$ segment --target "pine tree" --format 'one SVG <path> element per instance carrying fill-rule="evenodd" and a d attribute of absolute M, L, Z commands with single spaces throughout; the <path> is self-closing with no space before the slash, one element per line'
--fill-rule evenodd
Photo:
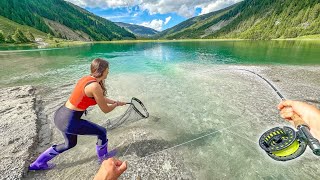
<path fill-rule="evenodd" d="M 27 33 L 27 37 L 31 42 L 35 41 L 35 38 L 33 34 L 29 31 Z"/>
<path fill-rule="evenodd" d="M 16 43 L 25 43 L 30 41 L 27 39 L 27 38 L 20 29 L 17 29 L 14 34 L 13 36 L 13 40 L 14 39 Z"/>
<path fill-rule="evenodd" d="M 311 19 L 314 20 L 318 18 L 320 13 L 320 4 L 316 4 L 311 11 L 310 16 L 311 14 Z"/>
<path fill-rule="evenodd" d="M 0 43 L 5 43 L 5 39 L 4 35 L 2 31 L 0 31 Z"/>
<path fill-rule="evenodd" d="M 48 32 L 47 37 L 48 39 L 53 40 L 53 36 L 49 33 Z"/>
<path fill-rule="evenodd" d="M 15 43 L 14 39 L 13 39 L 12 35 L 9 34 L 6 38 L 5 42 L 6 40 L 6 43 Z"/>

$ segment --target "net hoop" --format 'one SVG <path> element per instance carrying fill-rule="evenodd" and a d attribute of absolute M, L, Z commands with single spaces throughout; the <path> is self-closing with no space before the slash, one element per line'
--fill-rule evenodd
<path fill-rule="evenodd" d="M 144 118 L 148 118 L 149 116 L 149 114 L 146 108 L 142 102 L 138 99 L 134 97 L 131 99 L 131 103 L 130 103 L 135 111 L 141 116 Z M 134 105 L 133 101 L 135 101 L 139 103 L 145 112 L 147 114 L 145 115 Z"/>

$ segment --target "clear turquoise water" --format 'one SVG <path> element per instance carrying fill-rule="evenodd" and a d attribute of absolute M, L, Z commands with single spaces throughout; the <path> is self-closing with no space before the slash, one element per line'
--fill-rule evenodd
<path fill-rule="evenodd" d="M 108 59 L 111 63 L 111 71 L 118 73 L 128 72 L 135 73 L 170 73 L 170 65 L 182 63 L 207 64 L 253 64 L 257 65 L 266 64 L 314 65 L 320 65 L 320 42 L 306 41 L 201 41 L 197 42 L 177 42 L 157 43 L 97 44 L 71 48 L 57 49 L 31 49 L 27 47 L 11 48 L 0 48 L 0 61 L 1 65 L 0 78 L 0 87 L 10 86 L 24 84 L 38 84 L 54 82 L 58 79 L 64 78 L 69 79 L 75 76 L 78 77 L 88 72 L 88 65 L 93 58 L 100 57 Z"/>
<path fill-rule="evenodd" d="M 287 164 L 272 161 L 257 145 L 257 140 L 264 131 L 274 126 L 267 121 L 277 122 L 278 114 L 276 107 L 279 101 L 276 95 L 264 84 L 252 77 L 236 72 L 220 71 L 221 69 L 235 65 L 273 65 L 320 66 L 320 43 L 316 42 L 296 41 L 200 41 L 198 42 L 136 43 L 117 43 L 88 45 L 77 47 L 58 49 L 31 49 L 26 47 L 15 50 L 0 51 L 0 87 L 4 87 L 28 84 L 51 89 L 42 94 L 48 104 L 52 107 L 66 100 L 75 81 L 82 76 L 88 74 L 90 62 L 97 57 L 106 58 L 110 63 L 110 72 L 107 82 L 108 93 L 111 98 L 127 101 L 132 97 L 137 97 L 143 101 L 152 117 L 136 126 L 146 130 L 148 136 L 162 137 L 171 147 L 202 136 L 211 133 L 211 135 L 170 150 L 180 153 L 187 167 L 197 179 L 287 179 L 302 178 L 307 175 L 313 179 L 317 174 L 313 172 L 309 173 L 308 168 L 313 166 L 312 162 L 306 158 Z M 112 146 L 129 143 L 121 137 L 122 129 L 108 134 Z M 64 178 L 64 173 L 70 175 L 75 170 L 71 168 L 61 171 L 51 171 L 45 174 L 46 179 L 53 179 L 59 173 L 59 177 Z M 97 107 L 89 117 L 102 124 L 107 115 L 101 113 Z M 85 149 L 93 140 L 88 138 L 81 141 L 77 147 Z M 61 161 L 65 158 L 71 161 L 79 157 L 75 154 L 69 153 L 64 156 Z M 110 113 L 107 117 L 117 116 L 124 111 L 125 107 Z M 294 168 L 302 162 L 306 168 L 299 172 Z M 134 154 L 135 149 L 129 149 L 127 154 Z M 130 129 L 124 129 L 123 132 L 135 132 Z M 95 153 L 88 150 L 83 154 L 90 154 Z M 61 140 L 61 137 L 56 137 L 56 142 Z M 79 173 L 74 179 L 81 177 Z"/>

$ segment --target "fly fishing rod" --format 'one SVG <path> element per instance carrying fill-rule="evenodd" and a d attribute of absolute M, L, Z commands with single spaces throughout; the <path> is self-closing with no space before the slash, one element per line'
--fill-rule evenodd
<path fill-rule="evenodd" d="M 262 134 L 259 140 L 259 144 L 262 149 L 265 150 L 268 155 L 275 160 L 280 161 L 285 161 L 294 159 L 298 157 L 304 153 L 308 145 L 315 155 L 320 156 L 320 144 L 318 140 L 311 135 L 309 126 L 303 121 L 299 115 L 294 114 L 291 118 L 295 127 L 297 131 L 291 128 L 286 126 L 282 127 L 276 127 L 269 130 Z M 277 94 L 282 100 L 286 100 L 282 94 L 266 79 L 260 75 L 252 71 L 245 69 L 238 69 L 243 70 L 252 73 L 256 75 L 262 79 L 270 85 L 270 86 Z"/>

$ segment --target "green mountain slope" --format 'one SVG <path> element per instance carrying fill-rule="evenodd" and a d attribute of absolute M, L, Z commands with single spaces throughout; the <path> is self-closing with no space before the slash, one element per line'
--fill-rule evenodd
<path fill-rule="evenodd" d="M 131 32 L 135 35 L 141 37 L 149 37 L 154 35 L 158 33 L 158 31 L 154 30 L 154 29 L 142 26 L 131 24 L 124 23 L 120 22 L 115 22 L 117 25 L 124 28 L 130 32 Z"/>
<path fill-rule="evenodd" d="M 177 31 L 167 30 L 172 32 L 161 37 L 170 39 L 175 38 L 175 39 L 182 38 L 230 38 L 253 39 L 264 39 L 287 38 L 293 38 L 307 35 L 320 34 L 320 4 L 319 0 L 246 0 L 235 5 L 230 8 L 227 8 L 216 12 L 208 17 L 204 18 L 198 22 L 196 21 L 189 27 Z"/>
<path fill-rule="evenodd" d="M 20 29 L 24 34 L 27 34 L 27 32 L 31 32 L 34 36 L 42 38 L 47 36 L 47 34 L 39 30 L 38 30 L 26 25 L 21 25 L 8 19 L 1 16 L 0 17 L 0 29 L 4 34 L 5 36 L 9 35 L 13 35 L 15 33 L 16 29 Z"/>
<path fill-rule="evenodd" d="M 198 39 L 201 35 L 205 34 L 204 30 L 208 27 L 205 26 L 210 26 L 210 25 L 215 23 L 215 20 L 219 18 L 223 15 L 230 11 L 232 9 L 237 6 L 237 4 L 232 6 L 231 6 L 221 10 L 202 15 L 194 17 L 180 23 L 173 27 L 159 33 L 154 37 L 157 38 L 162 38 L 173 39 L 177 38 L 181 39 L 186 38 L 192 38 L 197 37 Z"/>
<path fill-rule="evenodd" d="M 5 17 L 20 24 L 30 26 L 46 33 L 50 33 L 57 37 L 78 40 L 106 40 L 136 38 L 133 34 L 118 26 L 112 22 L 97 16 L 79 7 L 67 2 L 60 0 L 1 0 L 0 5 L 0 15 Z"/>

